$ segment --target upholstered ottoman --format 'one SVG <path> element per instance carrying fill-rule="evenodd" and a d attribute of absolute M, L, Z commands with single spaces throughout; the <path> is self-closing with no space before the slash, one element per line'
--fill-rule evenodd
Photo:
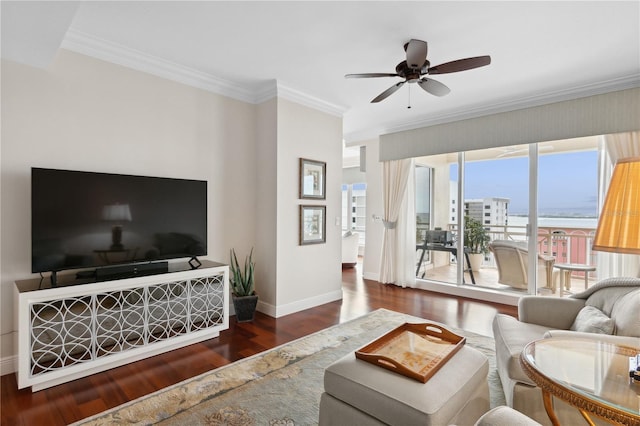
<path fill-rule="evenodd" d="M 319 419 L 319 425 L 379 425 L 383 424 L 407 426 L 412 425 L 472 425 L 485 413 L 489 410 L 488 361 L 483 354 L 466 344 L 424 384 L 356 358 L 354 352 L 335 362 L 324 371 L 324 392 L 321 397 Z"/>

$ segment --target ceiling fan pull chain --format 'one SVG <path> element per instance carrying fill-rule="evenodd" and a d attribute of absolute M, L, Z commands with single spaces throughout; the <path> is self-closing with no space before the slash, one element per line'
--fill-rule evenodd
<path fill-rule="evenodd" d="M 411 85 L 409 85 L 408 88 L 408 104 L 407 109 L 411 109 L 411 98 L 410 94 L 411 90 Z"/>

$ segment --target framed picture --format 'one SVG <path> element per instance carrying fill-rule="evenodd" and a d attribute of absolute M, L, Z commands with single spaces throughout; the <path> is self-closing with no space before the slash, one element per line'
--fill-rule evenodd
<path fill-rule="evenodd" d="M 299 233 L 300 245 L 317 244 L 325 243 L 326 239 L 325 235 L 326 229 L 326 206 L 300 205 L 300 228 Z"/>
<path fill-rule="evenodd" d="M 326 175 L 326 163 L 323 162 L 300 158 L 300 199 L 325 199 Z"/>

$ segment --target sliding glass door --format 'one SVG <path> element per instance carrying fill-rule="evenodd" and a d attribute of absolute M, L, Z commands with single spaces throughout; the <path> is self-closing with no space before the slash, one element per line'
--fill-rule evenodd
<path fill-rule="evenodd" d="M 464 281 L 468 285 L 509 291 L 528 292 L 528 278 L 525 264 L 528 251 L 529 199 L 530 190 L 529 175 L 530 166 L 527 145 L 515 145 L 511 146 L 466 152 L 464 165 L 463 208 L 465 229 L 464 234 L 465 255 L 470 257 L 471 263 L 468 274 L 473 280 Z"/>
<path fill-rule="evenodd" d="M 432 156 L 416 159 L 416 168 L 415 172 L 416 184 L 416 278 L 454 284 L 458 283 L 455 266 L 455 259 L 452 260 L 452 247 L 455 247 L 453 229 L 457 223 L 457 169 L 456 154 Z"/>
<path fill-rule="evenodd" d="M 540 254 L 554 258 L 554 274 L 549 286 L 540 286 L 540 292 L 551 290 L 555 294 L 559 294 L 561 286 L 563 294 L 584 290 L 595 278 L 595 254 L 591 249 L 597 221 L 598 181 L 598 141 L 594 138 L 583 138 L 571 140 L 546 142 L 538 144 L 539 155 L 538 164 L 538 182 L 537 247 Z"/>
<path fill-rule="evenodd" d="M 463 286 L 469 286 L 522 294 L 556 294 L 564 276 L 554 264 L 593 264 L 593 255 L 590 250 L 592 236 L 595 229 L 597 193 L 597 138 L 585 138 L 566 141 L 547 142 L 534 145 L 517 145 L 425 157 L 416 160 L 425 170 L 416 171 L 417 184 L 416 205 L 420 205 L 419 199 L 431 201 L 428 208 L 419 207 L 416 216 L 417 233 L 416 274 L 418 278 Z M 569 274 L 566 289 L 573 291 L 572 281 L 585 280 L 585 271 L 574 271 Z M 596 278 L 593 272 L 587 272 L 586 281 Z M 429 179 L 417 178 L 428 171 Z M 458 253 L 461 246 L 465 252 Z"/>

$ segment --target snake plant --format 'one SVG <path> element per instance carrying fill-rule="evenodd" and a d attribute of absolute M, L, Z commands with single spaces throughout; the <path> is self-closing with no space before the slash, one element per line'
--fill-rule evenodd
<path fill-rule="evenodd" d="M 245 258 L 244 267 L 245 268 L 241 269 L 234 249 L 231 249 L 230 254 L 230 277 L 229 279 L 233 294 L 238 297 L 254 295 L 254 268 L 255 264 L 252 260 L 253 247 L 249 255 L 249 256 Z"/>

